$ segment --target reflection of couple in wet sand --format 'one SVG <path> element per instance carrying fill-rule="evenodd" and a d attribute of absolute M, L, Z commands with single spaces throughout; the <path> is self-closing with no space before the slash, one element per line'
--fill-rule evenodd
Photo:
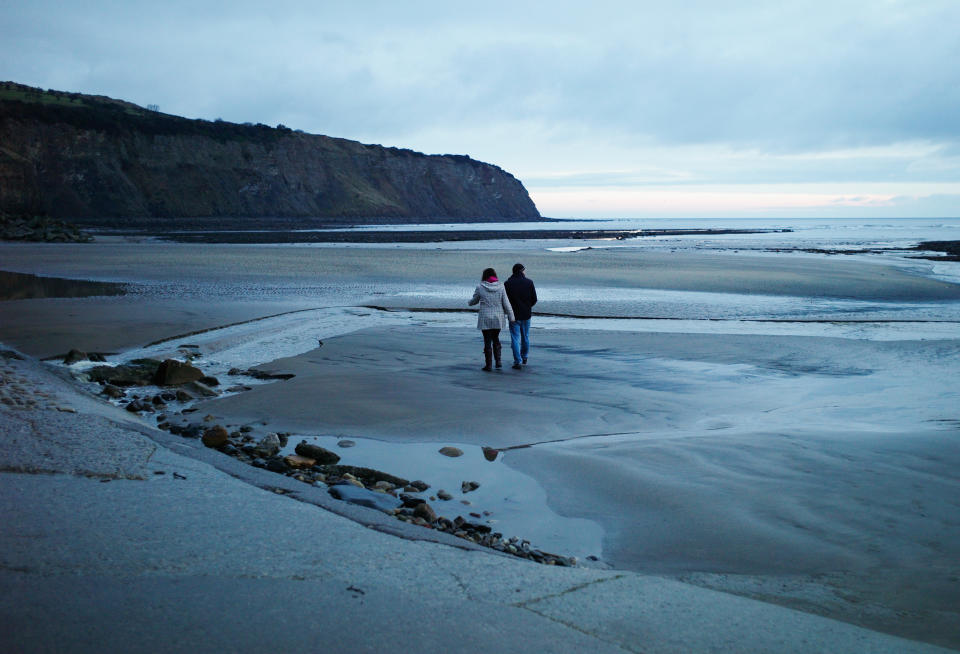
<path fill-rule="evenodd" d="M 517 263 L 513 266 L 513 275 L 504 283 L 499 282 L 494 268 L 488 268 L 483 271 L 480 284 L 476 288 L 469 305 L 479 305 L 477 327 L 483 333 L 484 349 L 484 371 L 491 371 L 494 363 L 497 369 L 502 368 L 500 334 L 501 329 L 509 326 L 511 337 L 511 346 L 514 362 L 512 368 L 518 370 L 527 364 L 529 349 L 529 333 L 532 307 L 536 304 L 537 298 L 534 283 L 524 275 L 524 265 Z"/>

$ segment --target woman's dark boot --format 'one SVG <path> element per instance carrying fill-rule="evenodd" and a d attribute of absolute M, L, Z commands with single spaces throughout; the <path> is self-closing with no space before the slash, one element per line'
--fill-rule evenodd
<path fill-rule="evenodd" d="M 492 369 L 491 365 L 492 361 L 492 350 L 485 348 L 484 351 L 485 364 L 482 370 L 485 371 L 491 371 Z"/>
<path fill-rule="evenodd" d="M 495 343 L 494 346 L 493 352 L 495 360 L 495 365 L 498 369 L 502 368 L 501 355 L 502 347 L 500 343 Z"/>

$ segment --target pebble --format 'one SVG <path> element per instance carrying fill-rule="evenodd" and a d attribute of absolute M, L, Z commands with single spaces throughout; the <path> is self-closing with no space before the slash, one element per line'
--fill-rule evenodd
<path fill-rule="evenodd" d="M 452 457 L 452 458 L 459 457 L 463 455 L 463 451 L 458 448 L 450 446 L 447 446 L 440 448 L 439 453 L 445 456 Z"/>

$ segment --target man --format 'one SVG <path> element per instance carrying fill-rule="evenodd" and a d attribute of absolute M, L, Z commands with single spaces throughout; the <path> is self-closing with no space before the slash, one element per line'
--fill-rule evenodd
<path fill-rule="evenodd" d="M 537 303 L 537 297 L 533 281 L 525 277 L 524 273 L 525 267 L 520 263 L 516 263 L 512 269 L 513 274 L 504 284 L 507 296 L 515 314 L 515 320 L 509 324 L 511 339 L 511 344 L 514 360 L 513 369 L 522 369 L 522 364 L 527 365 L 529 349 L 529 333 L 532 307 Z"/>

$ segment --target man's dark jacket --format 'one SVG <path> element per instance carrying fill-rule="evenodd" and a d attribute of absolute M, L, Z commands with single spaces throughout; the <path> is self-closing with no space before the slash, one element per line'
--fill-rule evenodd
<path fill-rule="evenodd" d="M 515 315 L 516 320 L 527 320 L 531 319 L 531 310 L 537 301 L 537 297 L 533 281 L 526 278 L 522 272 L 511 275 L 504 284 L 505 289 Z"/>

